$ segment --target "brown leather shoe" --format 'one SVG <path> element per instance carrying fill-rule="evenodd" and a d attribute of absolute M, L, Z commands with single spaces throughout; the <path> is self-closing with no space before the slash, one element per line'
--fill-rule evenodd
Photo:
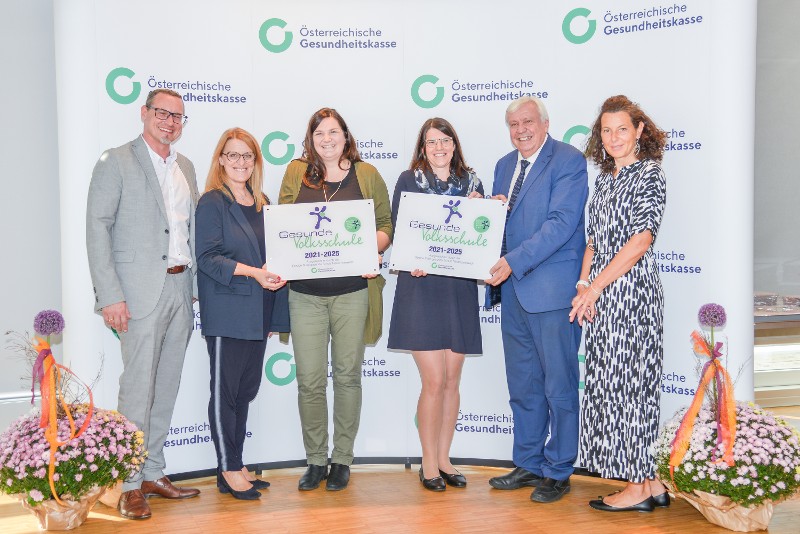
<path fill-rule="evenodd" d="M 146 500 L 144 495 L 140 489 L 136 489 L 122 493 L 119 500 L 118 507 L 121 516 L 130 519 L 146 519 L 151 517 L 151 510 Z"/>
<path fill-rule="evenodd" d="M 182 499 L 194 497 L 200 494 L 200 489 L 178 487 L 173 485 L 168 478 L 165 476 L 155 481 L 144 481 L 141 488 L 142 492 L 145 496 L 160 496 L 169 499 Z"/>

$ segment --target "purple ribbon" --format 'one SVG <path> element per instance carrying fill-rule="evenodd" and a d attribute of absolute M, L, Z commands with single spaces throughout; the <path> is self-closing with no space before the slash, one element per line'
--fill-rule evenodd
<path fill-rule="evenodd" d="M 31 392 L 32 392 L 31 404 L 34 404 L 35 396 L 35 387 L 37 382 L 40 383 L 44 376 L 44 371 L 43 364 L 46 357 L 52 354 L 51 350 L 48 347 L 40 351 L 35 362 L 33 367 Z"/>

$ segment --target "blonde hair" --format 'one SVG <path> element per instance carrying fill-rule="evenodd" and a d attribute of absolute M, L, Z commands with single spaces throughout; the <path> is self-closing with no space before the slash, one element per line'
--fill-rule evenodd
<path fill-rule="evenodd" d="M 256 210 L 260 212 L 263 206 L 269 204 L 269 198 L 262 192 L 263 182 L 263 158 L 259 144 L 251 134 L 242 128 L 235 127 L 227 130 L 222 134 L 214 151 L 206 183 L 205 192 L 219 190 L 234 203 L 235 201 L 226 184 L 226 173 L 219 160 L 223 153 L 226 143 L 233 138 L 245 143 L 254 154 L 254 166 L 252 174 L 247 181 L 255 200 Z"/>

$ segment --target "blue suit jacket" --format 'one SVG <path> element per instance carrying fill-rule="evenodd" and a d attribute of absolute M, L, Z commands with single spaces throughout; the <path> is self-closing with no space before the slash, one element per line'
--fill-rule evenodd
<path fill-rule="evenodd" d="M 575 285 L 579 277 L 586 244 L 584 210 L 588 195 L 588 179 L 586 161 L 582 153 L 570 145 L 554 140 L 548 135 L 537 159 L 528 173 L 506 225 L 507 260 L 513 272 L 505 284 L 511 284 L 522 307 L 529 313 L 537 313 L 570 307 L 576 293 Z M 513 151 L 498 161 L 494 172 L 493 195 L 508 195 L 518 157 L 518 151 Z"/>
<path fill-rule="evenodd" d="M 199 303 L 203 335 L 220 336 L 239 339 L 258 340 L 264 339 L 269 331 L 289 332 L 289 323 L 287 286 L 276 292 L 271 324 L 264 324 L 263 301 L 266 291 L 255 279 L 233 275 L 237 263 L 260 267 L 263 263 L 257 238 L 238 203 L 231 201 L 220 190 L 206 192 L 199 201 L 195 218 L 195 244 L 197 252 Z"/>

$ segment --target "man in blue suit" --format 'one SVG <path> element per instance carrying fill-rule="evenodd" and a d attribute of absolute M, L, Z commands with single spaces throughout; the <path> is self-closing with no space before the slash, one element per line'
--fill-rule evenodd
<path fill-rule="evenodd" d="M 559 500 L 570 488 L 569 480 L 577 456 L 579 407 L 578 392 L 579 372 L 577 355 L 581 332 L 577 322 L 571 323 L 568 317 L 585 249 L 584 208 L 588 195 L 587 163 L 580 151 L 548 136 L 549 120 L 546 108 L 540 99 L 523 97 L 509 104 L 505 116 L 514 150 L 499 160 L 494 173 L 493 198 L 509 201 L 502 256 L 490 271 L 493 276 L 486 281 L 490 306 L 502 299 L 501 317 L 507 379 L 514 422 L 513 460 L 516 468 L 508 474 L 490 479 L 490 485 L 498 489 L 516 489 L 527 486 L 535 487 L 530 500 L 545 503 Z"/>

